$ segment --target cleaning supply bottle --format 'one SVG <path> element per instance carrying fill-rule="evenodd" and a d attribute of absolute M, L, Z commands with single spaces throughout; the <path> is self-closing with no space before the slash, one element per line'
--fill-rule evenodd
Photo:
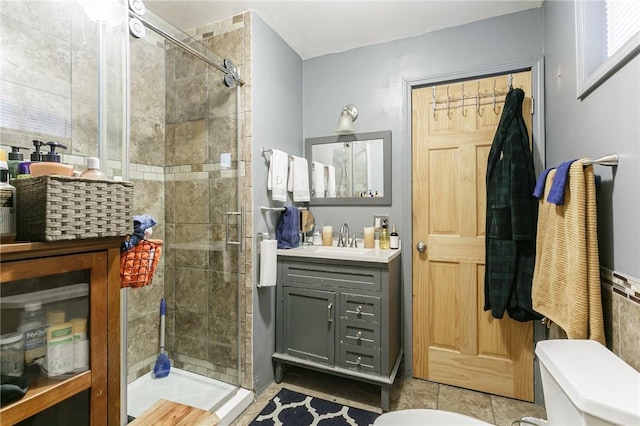
<path fill-rule="evenodd" d="M 20 315 L 20 323 L 17 331 L 23 333 L 24 337 L 24 351 L 25 363 L 29 365 L 44 357 L 46 353 L 46 343 L 47 325 L 45 321 L 41 302 L 36 301 L 34 302 L 28 302 L 24 304 L 24 310 Z"/>
<path fill-rule="evenodd" d="M 23 147 L 15 146 L 11 146 L 11 151 L 8 155 L 8 163 L 9 175 L 10 179 L 16 179 L 18 172 L 18 167 L 20 163 L 24 162 L 24 155 L 19 151 L 22 149 L 29 149 Z"/>
<path fill-rule="evenodd" d="M 389 249 L 390 247 L 390 238 L 388 228 L 387 219 L 383 220 L 383 221 L 381 230 L 379 234 L 379 248 L 382 249 Z"/>
<path fill-rule="evenodd" d="M 15 242 L 17 228 L 16 215 L 16 188 L 8 183 L 8 177 L 9 173 L 6 161 L 0 161 L 0 243 L 5 244 L 9 244 Z"/>
<path fill-rule="evenodd" d="M 389 241 L 389 245 L 390 249 L 398 249 L 399 247 L 399 236 L 396 230 L 396 225 L 394 224 L 392 228 L 392 231 L 390 235 Z"/>
<path fill-rule="evenodd" d="M 86 170 L 80 174 L 80 178 L 91 179 L 97 179 L 106 180 L 107 176 L 100 169 L 100 162 L 99 158 L 93 157 L 87 157 L 86 162 L 87 166 L 87 170 Z"/>
<path fill-rule="evenodd" d="M 41 162 L 45 160 L 45 155 L 39 150 L 45 143 L 41 141 L 37 140 L 32 140 L 34 147 L 34 151 L 31 153 L 29 161 L 23 161 L 18 164 L 16 176 L 17 179 L 26 178 L 31 176 L 30 169 L 30 165 L 35 162 Z"/>
<path fill-rule="evenodd" d="M 48 377 L 53 377 L 72 372 L 74 369 L 74 360 L 75 352 L 73 326 L 72 323 L 65 320 L 66 316 L 64 311 L 53 310 L 47 312 L 47 321 L 49 325 L 47 329 L 46 352 L 46 360 L 43 366 L 43 370 Z"/>
<path fill-rule="evenodd" d="M 38 162 L 45 161 L 45 157 L 44 153 L 40 151 L 40 149 L 45 143 L 41 141 L 37 140 L 32 140 L 32 142 L 34 146 L 34 150 L 31 154 L 30 157 L 30 161 L 33 162 Z"/>

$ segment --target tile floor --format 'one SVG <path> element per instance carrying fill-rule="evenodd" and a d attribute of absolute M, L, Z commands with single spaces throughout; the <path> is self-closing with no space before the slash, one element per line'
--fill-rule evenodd
<path fill-rule="evenodd" d="M 411 378 L 397 377 L 391 391 L 390 402 L 390 410 L 397 410 L 415 408 L 431 408 L 457 412 L 474 417 L 495 425 L 511 426 L 512 422 L 524 416 L 546 418 L 545 409 L 534 404 L 507 398 Z M 272 383 L 241 416 L 231 426 L 247 426 L 268 402 L 282 387 L 339 403 L 380 413 L 380 387 L 296 367 L 289 367 L 285 373 L 284 379 L 280 384 Z"/>

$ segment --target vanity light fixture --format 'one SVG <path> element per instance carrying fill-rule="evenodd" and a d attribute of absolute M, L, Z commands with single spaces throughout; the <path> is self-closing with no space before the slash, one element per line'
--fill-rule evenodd
<path fill-rule="evenodd" d="M 340 135 L 355 134 L 355 129 L 352 123 L 358 118 L 358 111 L 355 105 L 349 104 L 343 107 L 339 120 L 338 126 L 335 132 Z"/>

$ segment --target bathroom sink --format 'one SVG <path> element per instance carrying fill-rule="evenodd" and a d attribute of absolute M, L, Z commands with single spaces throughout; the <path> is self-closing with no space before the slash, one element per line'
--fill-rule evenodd
<path fill-rule="evenodd" d="M 381 263 L 388 263 L 400 253 L 400 250 L 394 250 L 374 248 L 325 246 L 303 246 L 292 249 L 277 249 L 278 256 L 287 256 L 313 258 L 330 259 L 350 261 L 370 262 Z"/>

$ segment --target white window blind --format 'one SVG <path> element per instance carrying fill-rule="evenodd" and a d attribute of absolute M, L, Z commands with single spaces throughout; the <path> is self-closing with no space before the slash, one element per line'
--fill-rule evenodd
<path fill-rule="evenodd" d="M 640 0 L 575 0 L 576 21 L 577 97 L 583 99 L 605 81 L 615 73 L 640 52 Z"/>
<path fill-rule="evenodd" d="M 628 41 L 640 30 L 640 1 L 636 0 L 606 0 L 607 48 L 608 57 L 612 56 Z"/>

